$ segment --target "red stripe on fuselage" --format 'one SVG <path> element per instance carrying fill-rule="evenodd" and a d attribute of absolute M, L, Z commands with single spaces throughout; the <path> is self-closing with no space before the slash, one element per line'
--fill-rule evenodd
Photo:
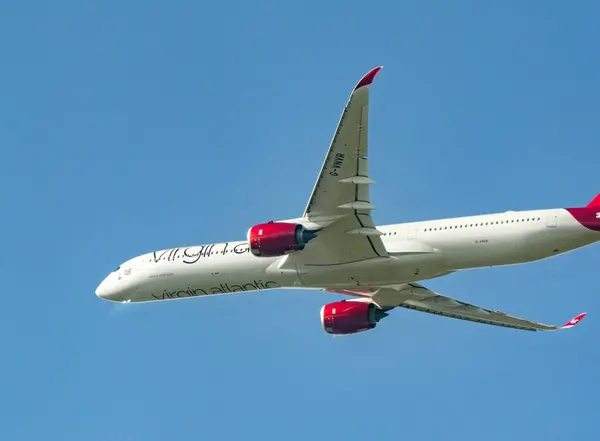
<path fill-rule="evenodd" d="M 595 231 L 600 231 L 600 206 L 593 207 L 587 206 L 589 207 L 577 208 L 568 208 L 566 209 L 580 224 L 589 229 Z"/>

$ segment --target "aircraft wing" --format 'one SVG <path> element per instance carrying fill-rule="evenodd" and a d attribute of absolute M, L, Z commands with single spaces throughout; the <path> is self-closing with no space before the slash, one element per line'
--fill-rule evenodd
<path fill-rule="evenodd" d="M 381 232 L 376 229 L 370 214 L 375 207 L 370 200 L 370 185 L 375 182 L 369 178 L 368 167 L 368 127 L 369 93 L 370 86 L 381 67 L 376 67 L 367 73 L 356 85 L 344 110 L 304 213 L 303 217 L 315 222 L 324 221 L 334 221 L 322 230 L 303 252 L 302 260 L 313 263 L 336 264 L 388 256 L 380 236 Z"/>
<path fill-rule="evenodd" d="M 587 313 L 580 314 L 562 326 L 549 325 L 509 315 L 500 311 L 487 309 L 437 294 L 421 285 L 416 283 L 403 284 L 399 289 L 387 288 L 365 290 L 364 288 L 360 290 L 326 290 L 332 292 L 336 292 L 363 297 L 370 297 L 373 302 L 385 309 L 390 309 L 396 307 L 401 307 L 458 319 L 476 322 L 491 325 L 530 331 L 548 331 L 571 328 L 577 324 Z"/>

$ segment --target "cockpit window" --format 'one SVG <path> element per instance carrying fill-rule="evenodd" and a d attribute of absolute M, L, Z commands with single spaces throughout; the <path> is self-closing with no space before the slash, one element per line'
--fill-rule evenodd
<path fill-rule="evenodd" d="M 120 268 L 120 266 L 119 266 L 112 272 L 115 272 L 119 270 Z"/>

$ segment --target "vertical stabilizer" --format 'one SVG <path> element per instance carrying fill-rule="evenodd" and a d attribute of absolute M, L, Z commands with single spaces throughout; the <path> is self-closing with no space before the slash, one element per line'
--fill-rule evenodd
<path fill-rule="evenodd" d="M 592 201 L 588 203 L 587 207 L 600 207 L 600 194 L 598 194 Z"/>

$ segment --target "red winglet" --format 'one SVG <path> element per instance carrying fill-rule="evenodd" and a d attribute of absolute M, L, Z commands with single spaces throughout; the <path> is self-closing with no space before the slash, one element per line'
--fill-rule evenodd
<path fill-rule="evenodd" d="M 371 70 L 365 75 L 363 77 L 358 83 L 354 90 L 355 91 L 362 87 L 370 85 L 374 80 L 376 76 L 382 68 L 382 66 L 378 66 L 380 67 L 376 67 Z"/>
<path fill-rule="evenodd" d="M 587 207 L 600 207 L 600 194 L 598 194 L 592 201 L 588 203 Z"/>
<path fill-rule="evenodd" d="M 584 313 L 580 314 L 571 320 L 561 327 L 561 329 L 567 329 L 571 328 L 577 324 L 584 318 L 587 313 Z"/>

